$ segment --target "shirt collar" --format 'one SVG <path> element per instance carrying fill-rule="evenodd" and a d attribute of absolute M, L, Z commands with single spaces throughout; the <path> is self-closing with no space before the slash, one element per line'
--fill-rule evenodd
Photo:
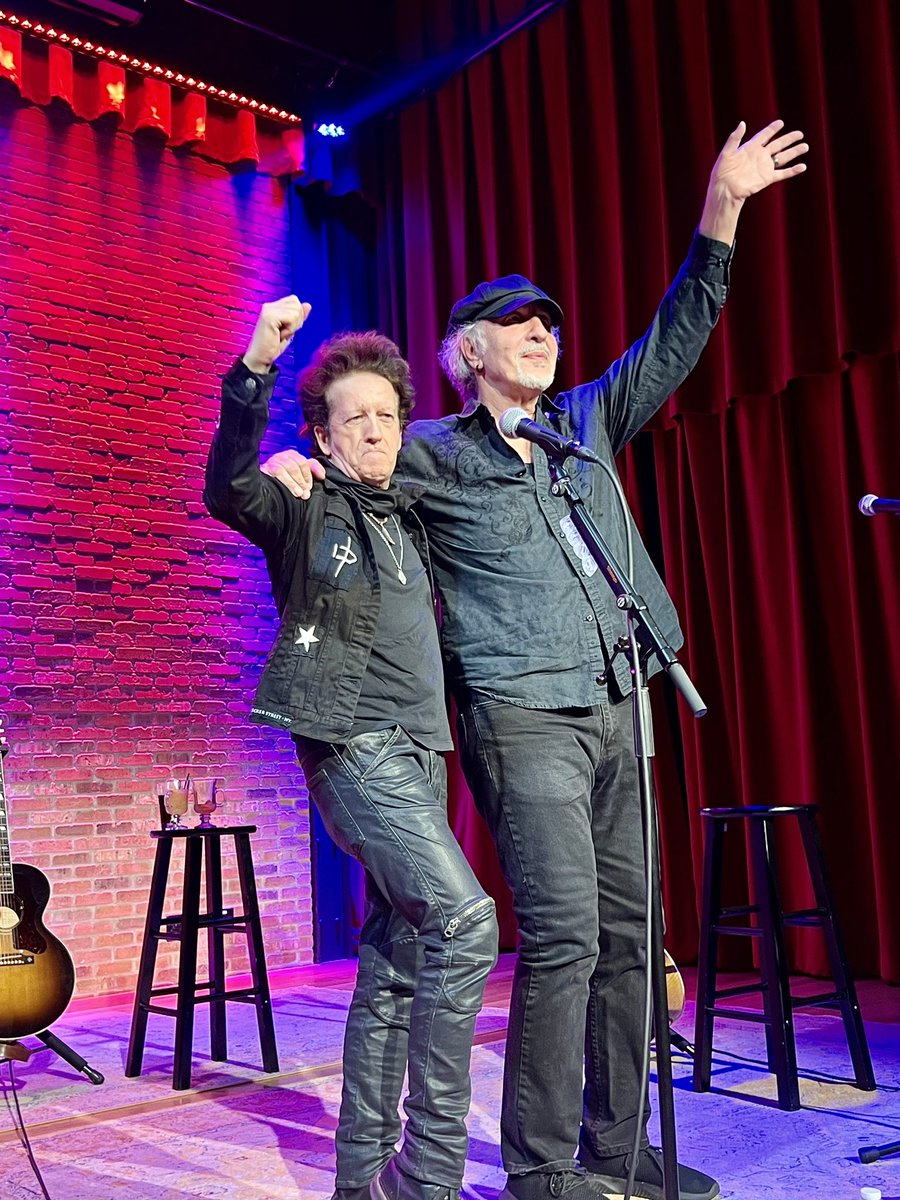
<path fill-rule="evenodd" d="M 479 411 L 483 411 L 490 420 L 490 414 L 483 402 L 475 400 L 467 400 L 457 419 L 464 425 L 468 426 Z M 544 393 L 542 393 L 538 403 L 538 409 L 542 411 L 548 411 L 558 414 L 564 412 L 563 407 Z"/>

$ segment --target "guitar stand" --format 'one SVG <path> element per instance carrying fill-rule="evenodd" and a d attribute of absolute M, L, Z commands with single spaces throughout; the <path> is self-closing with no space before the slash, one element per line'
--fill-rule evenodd
<path fill-rule="evenodd" d="M 98 1086 L 105 1082 L 105 1077 L 89 1065 L 86 1060 L 49 1030 L 34 1034 L 47 1047 L 80 1073 L 85 1075 L 91 1084 Z M 27 1062 L 34 1053 L 39 1053 L 40 1049 L 32 1049 L 15 1040 L 10 1041 L 0 1041 L 0 1062 L 7 1059 Z"/>
<path fill-rule="evenodd" d="M 684 1055 L 688 1057 L 693 1057 L 694 1051 L 693 1045 L 685 1038 L 670 1026 L 669 1033 L 669 1040 L 671 1045 L 677 1049 Z"/>

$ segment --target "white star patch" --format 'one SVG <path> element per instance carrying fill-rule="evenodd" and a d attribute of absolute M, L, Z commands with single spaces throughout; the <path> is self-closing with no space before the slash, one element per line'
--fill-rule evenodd
<path fill-rule="evenodd" d="M 307 628 L 298 626 L 298 630 L 294 644 L 302 646 L 304 651 L 308 653 L 313 643 L 317 643 L 321 640 L 314 633 L 316 627 L 314 625 Z"/>

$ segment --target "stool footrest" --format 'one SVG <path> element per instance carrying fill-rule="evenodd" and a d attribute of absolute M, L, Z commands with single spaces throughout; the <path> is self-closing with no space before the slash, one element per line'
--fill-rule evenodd
<path fill-rule="evenodd" d="M 261 998 L 262 993 L 259 989 L 252 987 L 247 988 L 214 992 L 204 996 L 196 996 L 195 1003 L 210 1003 L 224 1000 L 242 1002 L 250 1000 L 255 1001 Z"/>
<path fill-rule="evenodd" d="M 223 923 L 210 923 L 206 928 L 217 930 L 224 934 L 237 932 L 241 933 L 246 931 L 246 922 L 241 919 L 236 918 Z M 148 935 L 155 940 L 162 942 L 180 942 L 183 938 L 183 933 L 181 929 L 174 929 L 169 931 L 162 931 Z M 202 930 L 205 927 L 201 924 L 198 928 Z"/>
<path fill-rule="evenodd" d="M 230 932 L 246 932 L 248 917 L 242 913 L 234 914 L 233 910 L 227 910 L 222 914 L 208 914 L 200 917 L 197 922 L 197 929 L 214 929 L 225 933 Z M 158 940 L 167 941 L 177 941 L 183 937 L 183 918 L 164 918 L 160 926 L 168 924 L 168 928 L 151 931 L 150 936 Z"/>
<path fill-rule="evenodd" d="M 256 988 L 248 988 L 214 993 L 204 996 L 195 994 L 193 1003 L 196 1005 L 223 1001 L 246 1002 L 256 1002 L 261 999 L 261 994 Z M 176 1008 L 149 1003 L 138 1006 L 145 1012 L 174 1017 L 178 1015 Z M 174 989 L 170 989 L 164 994 L 171 994 Z M 200 987 L 207 987 L 211 985 L 196 985 Z"/>
<path fill-rule="evenodd" d="M 717 917 L 718 920 L 725 918 L 757 914 L 761 911 L 760 907 L 757 903 L 756 905 L 747 905 L 728 907 L 719 909 Z"/>
<path fill-rule="evenodd" d="M 835 992 L 816 996 L 791 996 L 790 1001 L 793 1008 L 825 1006 L 827 1005 L 838 1006 L 846 997 L 846 992 Z"/>
<path fill-rule="evenodd" d="M 203 924 L 211 920 L 220 920 L 224 918 L 229 918 L 234 916 L 234 908 L 224 908 L 215 913 L 198 914 L 198 923 Z M 177 914 L 160 918 L 159 922 L 160 926 L 173 924 L 182 925 L 184 919 L 183 914 Z"/>
<path fill-rule="evenodd" d="M 755 1023 L 768 1024 L 769 1022 L 765 1014 L 754 1010 L 747 1010 L 724 1008 L 714 1005 L 705 1009 L 705 1011 L 715 1017 L 745 1020 Z"/>
<path fill-rule="evenodd" d="M 197 991 L 210 990 L 216 986 L 213 981 L 198 982 L 194 983 L 195 1003 L 200 1003 L 215 1000 L 238 997 L 262 995 L 262 989 L 255 987 L 250 987 L 238 989 L 223 989 L 208 996 L 196 996 Z M 152 988 L 149 994 L 151 998 L 158 998 L 164 996 L 176 995 L 181 993 L 181 988 L 177 986 L 166 987 L 162 986 Z"/>
<path fill-rule="evenodd" d="M 810 910 L 803 912 L 785 914 L 783 918 L 783 923 L 785 926 L 821 928 L 828 915 L 824 910 Z"/>
<path fill-rule="evenodd" d="M 766 991 L 768 985 L 760 979 L 757 983 L 730 987 L 718 990 L 713 993 L 713 1000 L 735 996 Z"/>
<path fill-rule="evenodd" d="M 761 937 L 763 933 L 762 927 L 744 926 L 731 926 L 714 924 L 711 929 L 718 934 L 723 935 L 732 935 L 754 937 Z"/>

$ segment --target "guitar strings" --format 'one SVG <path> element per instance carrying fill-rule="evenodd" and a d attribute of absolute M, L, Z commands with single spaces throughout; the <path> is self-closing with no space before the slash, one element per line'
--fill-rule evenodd
<path fill-rule="evenodd" d="M 0 721 L 0 819 L 0 857 L 7 866 L 2 875 L 2 882 L 8 882 L 9 890 L 5 887 L 0 887 L 0 907 L 8 909 L 14 913 L 18 912 L 12 874 L 11 848 L 8 833 L 8 807 L 6 799 L 5 779 L 3 764 L 3 755 L 6 749 L 6 739 Z M 0 929 L 0 962 L 6 955 L 14 955 L 19 948 L 18 941 L 18 923 L 9 929 Z"/>
<path fill-rule="evenodd" d="M 12 873 L 11 849 L 8 834 L 8 817 L 3 760 L 3 756 L 6 749 L 6 738 L 0 721 L 0 819 L 0 854 L 6 865 L 1 882 L 7 882 L 7 871 L 9 888 L 0 887 L 0 906 L 16 913 L 14 884 Z M 10 929 L 0 929 L 0 960 L 8 954 L 14 954 L 18 948 L 17 925 Z"/>

